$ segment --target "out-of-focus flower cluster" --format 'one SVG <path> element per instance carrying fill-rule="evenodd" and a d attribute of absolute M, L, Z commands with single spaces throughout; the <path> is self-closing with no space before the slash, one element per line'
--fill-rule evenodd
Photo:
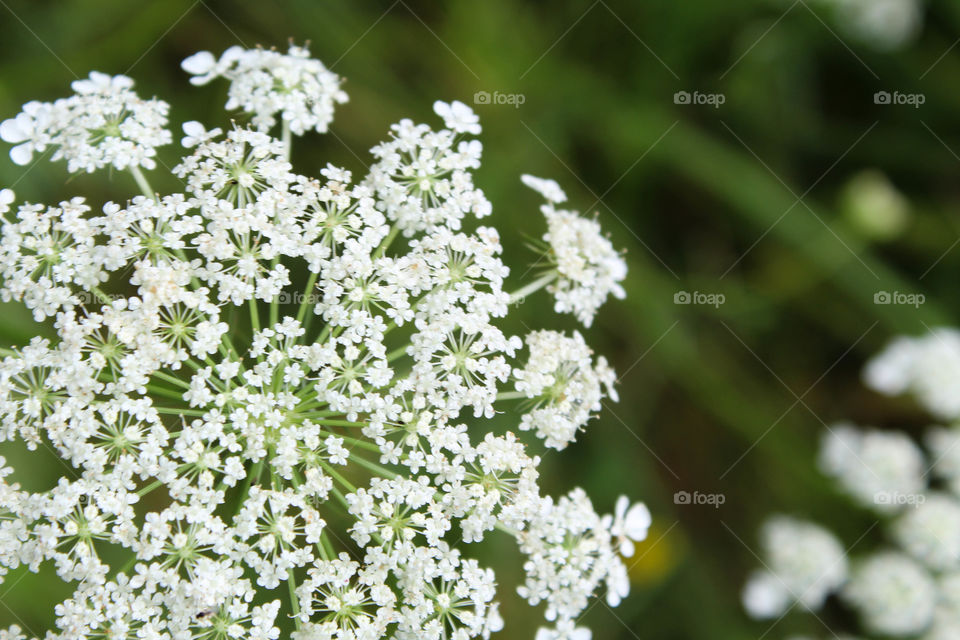
<path fill-rule="evenodd" d="M 184 191 L 158 195 L 141 169 L 154 168 L 155 148 L 170 141 L 166 103 L 138 99 L 129 78 L 97 74 L 74 84 L 75 95 L 51 104 L 29 103 L 0 129 L 18 163 L 50 147 L 71 171 L 129 168 L 143 194 L 96 206 L 79 197 L 54 205 L 14 204 L 13 192 L 0 190 L 0 297 L 27 305 L 38 322 L 52 321 L 55 336 L 3 351 L 0 366 L 0 443 L 55 453 L 66 471 L 56 486 L 37 491 L 21 487 L 17 472 L 0 459 L 0 572 L 48 569 L 77 588 L 56 608 L 57 626 L 46 638 L 273 639 L 289 632 L 294 639 L 485 638 L 502 627 L 495 574 L 465 552 L 493 532 L 515 539 L 525 578 L 517 591 L 532 605 L 545 604 L 544 640 L 588 637 L 576 621 L 598 593 L 616 606 L 630 589 L 624 562 L 651 522 L 645 506 L 620 499 L 613 515 L 600 515 L 580 488 L 558 498 L 540 495 L 537 456 L 512 433 L 493 433 L 489 417 L 508 411 L 548 447 L 561 449 L 573 442 L 607 397 L 616 400 L 614 371 L 576 334 L 539 328 L 522 339 L 499 328 L 512 305 L 544 288 L 554 295 L 557 310 L 589 322 L 610 293 L 621 296 L 625 265 L 595 221 L 553 207 L 565 198 L 554 181 L 523 178 L 546 197 L 541 275 L 512 295 L 503 289 L 508 275 L 497 230 L 472 223 L 492 210 L 471 174 L 480 164 L 479 119 L 464 103 L 435 103 L 445 129 L 403 119 L 372 152 L 375 162 L 363 179 L 329 165 L 315 178 L 296 173 L 289 160 L 292 134 L 327 130 L 335 104 L 346 101 L 339 79 L 299 46 L 287 52 L 230 49 L 219 58 L 200 52 L 183 63 L 197 85 L 222 76 L 230 81 L 228 108 L 247 111 L 254 126 L 222 130 L 191 121 L 183 124 L 185 153 L 172 170 Z M 16 626 L 0 637 L 23 638 Z"/>
<path fill-rule="evenodd" d="M 819 465 L 857 504 L 876 513 L 884 526 L 887 545 L 864 554 L 858 545 L 848 550 L 834 534 L 817 524 L 781 516 L 769 520 L 762 532 L 764 569 L 751 576 L 742 594 L 745 607 L 754 618 L 777 618 L 796 608 L 818 611 L 832 595 L 858 614 L 862 634 L 942 640 L 956 638 L 960 623 L 960 406 L 955 395 L 960 368 L 960 331 L 938 328 L 923 337 L 900 337 L 866 365 L 864 377 L 869 387 L 888 395 L 910 393 L 921 407 L 945 423 L 927 429 L 922 448 L 904 433 L 857 427 L 846 423 L 831 426 L 823 438 Z"/>

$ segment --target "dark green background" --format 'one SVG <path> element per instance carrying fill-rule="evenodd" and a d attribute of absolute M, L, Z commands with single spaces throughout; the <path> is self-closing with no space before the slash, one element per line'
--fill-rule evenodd
<path fill-rule="evenodd" d="M 875 425 L 919 430 L 926 419 L 908 403 L 881 398 L 861 388 L 858 374 L 864 361 L 896 333 L 918 333 L 958 316 L 957 177 L 960 172 L 960 47 L 960 2 L 930 1 L 918 40 L 895 52 L 879 52 L 845 32 L 827 5 L 819 1 L 601 0 L 534 2 L 327 2 L 296 0 L 266 2 L 86 0 L 57 2 L 0 0 L 0 117 L 12 117 L 26 100 L 63 97 L 70 81 L 92 69 L 134 76 L 141 95 L 156 95 L 172 103 L 172 120 L 226 125 L 224 82 L 194 89 L 178 63 L 199 48 L 219 52 L 233 44 L 276 46 L 309 40 L 313 53 L 345 78 L 351 102 L 339 108 L 330 134 L 297 139 L 293 156 L 301 172 L 314 173 L 328 161 L 362 172 L 370 148 L 402 116 L 437 123 L 430 108 L 435 99 L 472 101 L 477 90 L 524 95 L 523 106 L 479 105 L 486 159 L 477 179 L 492 201 L 516 287 L 531 261 L 523 238 L 542 233 L 537 197 L 518 182 L 522 172 L 558 179 L 576 208 L 594 212 L 629 259 L 628 299 L 607 304 L 586 336 L 621 372 L 621 403 L 609 407 L 570 450 L 546 456 L 544 485 L 555 494 L 583 484 L 605 512 L 621 492 L 648 501 L 656 523 L 632 570 L 634 593 L 618 610 L 598 603 L 583 619 L 599 638 L 778 638 L 795 631 L 830 636 L 816 619 L 794 612 L 774 628 L 747 620 L 738 605 L 740 585 L 758 562 L 756 528 L 765 515 L 778 510 L 829 522 L 850 546 L 873 524 L 870 516 L 852 508 L 815 470 L 815 450 L 824 425 L 845 417 Z M 77 193 L 99 202 L 135 193 L 128 174 L 68 177 L 63 164 L 16 167 L 0 156 L 0 186 L 14 185 L 19 198 L 50 203 Z M 911 203 L 908 224 L 894 237 L 877 241 L 844 210 L 845 186 L 862 169 L 882 170 Z M 62 590 L 48 577 L 16 574 L 0 586 L 0 622 L 20 622 L 41 633 L 50 616 L 36 605 Z M 514 602 L 515 561 L 501 570 L 507 638 L 530 637 L 539 615 Z M 6 305 L 0 329 L 7 342 L 22 343 L 41 330 L 20 307 Z M 522 333 L 521 321 L 565 328 L 573 324 L 549 316 L 546 296 L 522 306 L 510 329 Z M 674 293 L 682 290 L 724 294 L 721 307 L 674 305 Z M 924 94 L 922 107 L 875 105 L 873 95 L 881 90 Z M 674 104 L 675 91 L 723 92 L 720 108 Z M 674 505 L 677 490 L 725 494 L 722 507 Z M 874 294 L 882 290 L 925 294 L 923 306 L 874 305 Z M 833 603 L 821 618 L 840 629 L 851 621 Z M 864 550 L 881 541 L 877 527 L 857 544 Z M 153 186 L 175 188 L 175 182 L 152 172 Z M 160 152 L 164 163 L 176 162 L 174 146 Z M 56 467 L 31 472 L 53 477 Z"/>

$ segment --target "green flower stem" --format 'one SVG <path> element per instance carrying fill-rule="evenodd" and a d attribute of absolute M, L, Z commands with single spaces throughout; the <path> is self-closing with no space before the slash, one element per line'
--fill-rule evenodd
<path fill-rule="evenodd" d="M 300 610 L 298 597 L 296 592 L 297 586 L 293 568 L 288 568 L 288 583 L 291 605 L 292 615 L 297 630 L 301 629 Z"/>
<path fill-rule="evenodd" d="M 349 513 L 349 506 L 342 492 L 334 486 L 330 489 L 334 496 L 343 508 Z M 347 483 L 343 486 L 352 487 L 352 485 L 336 473 L 335 479 L 342 483 Z M 355 488 L 352 488 L 351 491 L 355 491 Z"/>
<path fill-rule="evenodd" d="M 177 391 L 168 389 L 154 385 L 147 385 L 147 388 L 150 393 L 170 399 L 181 401 L 183 400 L 183 394 Z"/>
<path fill-rule="evenodd" d="M 153 375 L 162 380 L 166 381 L 170 383 L 188 390 L 190 389 L 190 384 L 182 380 L 164 372 L 158 370 L 153 373 Z"/>
<path fill-rule="evenodd" d="M 354 427 L 362 427 L 367 426 L 367 423 L 359 422 L 353 422 L 345 420 L 340 420 L 320 419 L 315 421 L 319 424 L 331 426 Z"/>
<path fill-rule="evenodd" d="M 266 458 L 260 458 L 253 466 L 248 473 L 241 490 L 241 497 L 239 501 L 238 513 L 246 501 L 248 495 L 253 482 L 258 481 Z"/>
<path fill-rule="evenodd" d="M 325 548 L 325 553 L 321 554 L 327 559 L 331 559 L 337 556 L 333 548 L 332 544 L 328 538 L 326 534 L 326 530 L 321 532 L 321 538 L 320 542 L 324 550 Z"/>
<path fill-rule="evenodd" d="M 164 407 L 158 407 L 154 406 L 154 408 L 158 413 L 166 415 L 182 415 L 196 417 L 203 417 L 208 412 L 200 410 L 180 408 Z"/>
<path fill-rule="evenodd" d="M 399 233 L 399 228 L 395 225 L 393 225 L 387 236 L 383 240 L 377 249 L 374 255 L 374 259 L 382 257 L 393 241 Z"/>
<path fill-rule="evenodd" d="M 348 436 L 338 435 L 337 436 L 354 445 L 377 453 L 381 453 L 379 446 L 374 443 L 367 440 L 354 438 Z M 354 459 L 351 454 L 350 459 Z"/>
<path fill-rule="evenodd" d="M 130 171 L 142 193 L 148 198 L 153 199 L 157 198 L 156 192 L 152 188 L 149 182 L 141 170 L 138 166 L 131 166 Z"/>
<path fill-rule="evenodd" d="M 546 286 L 555 280 L 558 276 L 557 271 L 552 271 L 516 291 L 510 295 L 510 304 L 522 303 L 525 298 Z"/>
<path fill-rule="evenodd" d="M 136 492 L 136 496 L 142 497 L 148 494 L 163 484 L 161 480 L 157 480 L 147 485 Z"/>
<path fill-rule="evenodd" d="M 386 359 L 388 363 L 406 354 L 406 352 L 408 345 L 395 349 L 388 354 Z"/>
<path fill-rule="evenodd" d="M 307 282 L 298 312 L 296 317 L 297 323 L 302 323 L 303 320 L 309 307 L 309 301 L 312 299 L 313 293 L 319 274 L 315 272 L 311 272 Z"/>
<path fill-rule="evenodd" d="M 321 465 L 325 471 L 331 475 L 336 480 L 351 492 L 356 492 L 356 487 L 345 478 L 328 463 L 321 461 Z M 345 507 L 348 505 L 342 495 L 340 496 Z"/>
<path fill-rule="evenodd" d="M 279 303 L 278 296 L 275 295 L 271 300 L 269 310 L 270 326 L 273 327 L 279 322 Z M 279 263 L 279 257 L 272 259 L 271 266 L 271 271 L 273 271 Z"/>
<path fill-rule="evenodd" d="M 378 464 L 350 454 L 350 460 L 355 462 L 373 472 L 384 477 L 391 478 L 395 478 L 400 475 Z"/>
<path fill-rule="evenodd" d="M 282 122 L 281 139 L 284 149 L 283 156 L 285 160 L 290 161 L 292 149 L 292 133 L 288 121 L 284 119 Z"/>
<path fill-rule="evenodd" d="M 499 400 L 504 400 L 525 399 L 528 397 L 526 393 L 518 391 L 511 391 L 507 392 L 502 392 L 497 394 L 496 399 Z"/>
<path fill-rule="evenodd" d="M 95 287 L 91 287 L 91 291 L 95 294 L 97 298 L 102 304 L 107 305 L 111 304 L 112 300 L 111 296 L 102 291 L 99 287 L 93 286 Z"/>
<path fill-rule="evenodd" d="M 251 298 L 249 301 L 249 309 L 252 327 L 254 332 L 259 332 L 261 328 L 256 298 Z"/>

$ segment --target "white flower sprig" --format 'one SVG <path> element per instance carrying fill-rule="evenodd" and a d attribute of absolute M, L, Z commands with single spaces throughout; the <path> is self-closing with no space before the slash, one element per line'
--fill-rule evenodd
<path fill-rule="evenodd" d="M 53 450 L 69 471 L 53 488 L 33 492 L 8 479 L 12 470 L 0 458 L 0 576 L 23 565 L 34 572 L 47 564 L 76 591 L 55 607 L 57 628 L 44 637 L 75 640 L 111 637 L 275 640 L 287 624 L 294 640 L 485 638 L 502 627 L 495 573 L 465 554 L 469 546 L 494 532 L 513 538 L 525 559 L 520 596 L 547 609 L 539 638 L 586 638 L 577 620 L 600 590 L 616 606 L 630 589 L 624 562 L 651 524 L 647 508 L 621 497 L 613 515 L 599 515 L 582 489 L 555 500 L 539 492 L 538 458 L 512 433 L 494 434 L 487 419 L 514 406 L 517 425 L 558 450 L 570 444 L 614 391 L 615 373 L 578 333 L 534 330 L 524 340 L 499 328 L 511 305 L 547 287 L 558 309 L 589 323 L 609 294 L 621 295 L 626 266 L 594 221 L 552 207 L 563 195 L 556 183 L 523 178 L 548 199 L 544 274 L 512 295 L 503 289 L 507 277 L 498 232 L 472 223 L 492 210 L 473 178 L 482 152 L 479 118 L 461 102 L 434 104 L 446 129 L 402 120 L 373 152 L 375 163 L 363 180 L 330 165 L 316 179 L 296 173 L 290 161 L 291 135 L 328 129 L 334 106 L 347 100 L 338 78 L 299 46 L 287 52 L 231 49 L 218 58 L 202 51 L 182 63 L 197 85 L 222 77 L 230 81 L 228 107 L 249 113 L 253 127 L 209 128 L 194 120 L 183 124 L 185 153 L 172 170 L 184 192 L 158 195 L 141 169 L 153 169 L 156 146 L 170 142 L 165 103 L 138 99 L 129 78 L 99 74 L 73 84 L 76 95 L 50 104 L 29 103 L 0 129 L 18 163 L 51 147 L 72 172 L 112 167 L 131 171 L 143 194 L 95 207 L 79 196 L 52 206 L 24 203 L 4 218 L 0 240 L 0 297 L 24 303 L 38 322 L 52 320 L 55 337 L 4 350 L 0 368 L 0 441 Z M 15 194 L 0 190 L 0 213 L 8 213 Z M 22 629 L 10 627 L 0 637 L 23 639 Z"/>

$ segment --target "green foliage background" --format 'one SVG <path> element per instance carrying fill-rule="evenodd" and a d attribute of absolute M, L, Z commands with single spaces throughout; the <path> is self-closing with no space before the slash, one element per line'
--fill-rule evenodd
<path fill-rule="evenodd" d="M 493 223 L 501 229 L 515 286 L 531 262 L 523 238 L 542 233 L 537 197 L 518 183 L 523 171 L 559 180 L 580 210 L 595 211 L 629 261 L 628 299 L 607 304 L 587 338 L 621 373 L 621 403 L 609 406 L 570 450 L 545 456 L 545 484 L 555 494 L 583 484 L 603 511 L 623 492 L 648 502 L 656 523 L 632 568 L 634 594 L 616 611 L 598 603 L 584 618 L 599 638 L 775 638 L 798 632 L 831 636 L 816 619 L 793 612 L 774 628 L 746 620 L 739 606 L 739 587 L 758 560 L 756 530 L 765 515 L 778 510 L 831 523 L 848 544 L 864 549 L 881 542 L 870 515 L 852 508 L 815 470 L 815 450 L 824 425 L 845 417 L 867 424 L 919 430 L 927 419 L 909 404 L 872 395 L 858 381 L 864 360 L 897 333 L 919 333 L 960 316 L 956 274 L 960 265 L 957 176 L 960 171 L 960 47 L 960 3 L 930 0 L 919 39 L 898 52 L 879 52 L 845 33 L 828 6 L 816 0 L 622 0 L 438 2 L 135 0 L 0 0 L 0 117 L 11 117 L 29 99 L 53 99 L 68 93 L 68 82 L 92 69 L 132 75 L 140 92 L 170 101 L 174 125 L 189 119 L 224 126 L 225 84 L 192 88 L 178 62 L 200 48 L 218 53 L 232 44 L 277 46 L 309 40 L 313 53 L 346 78 L 351 102 L 339 108 L 331 134 L 296 140 L 293 159 L 301 172 L 315 172 L 328 161 L 362 172 L 371 146 L 402 116 L 432 123 L 434 99 L 472 101 L 476 91 L 524 95 L 522 106 L 480 105 L 486 161 L 477 178 L 494 205 Z M 68 177 L 63 164 L 16 167 L 4 153 L 0 159 L 0 186 L 14 186 L 19 198 L 50 203 L 80 192 L 97 203 L 135 193 L 128 174 Z M 851 178 L 864 169 L 881 169 L 911 203 L 903 231 L 882 242 L 851 214 L 843 196 Z M 59 592 L 49 577 L 14 572 L 0 588 L 0 622 L 41 630 L 50 622 L 49 612 L 38 606 Z M 6 343 L 22 343 L 43 329 L 15 304 L 0 308 L 0 335 Z M 531 637 L 538 618 L 506 594 L 504 638 Z M 485 550 L 504 585 L 515 584 L 520 570 L 507 548 Z M 520 308 L 513 330 L 545 321 L 548 298 L 539 296 Z M 921 292 L 927 300 L 921 307 L 873 304 L 876 291 Z M 722 507 L 675 505 L 672 495 L 679 490 L 724 494 Z M 674 104 L 675 91 L 723 92 L 725 103 L 718 107 Z M 881 90 L 924 94 L 922 107 L 874 104 L 873 94 Z M 675 305 L 674 294 L 680 290 L 724 294 L 723 306 Z M 55 464 L 32 466 L 24 483 L 53 481 L 59 470 Z M 821 618 L 842 628 L 847 615 L 832 603 Z M 176 184 L 151 175 L 157 188 L 176 189 Z M 170 166 L 177 159 L 172 146 L 160 154 Z M 573 327 L 564 320 L 546 319 L 556 327 Z"/>

